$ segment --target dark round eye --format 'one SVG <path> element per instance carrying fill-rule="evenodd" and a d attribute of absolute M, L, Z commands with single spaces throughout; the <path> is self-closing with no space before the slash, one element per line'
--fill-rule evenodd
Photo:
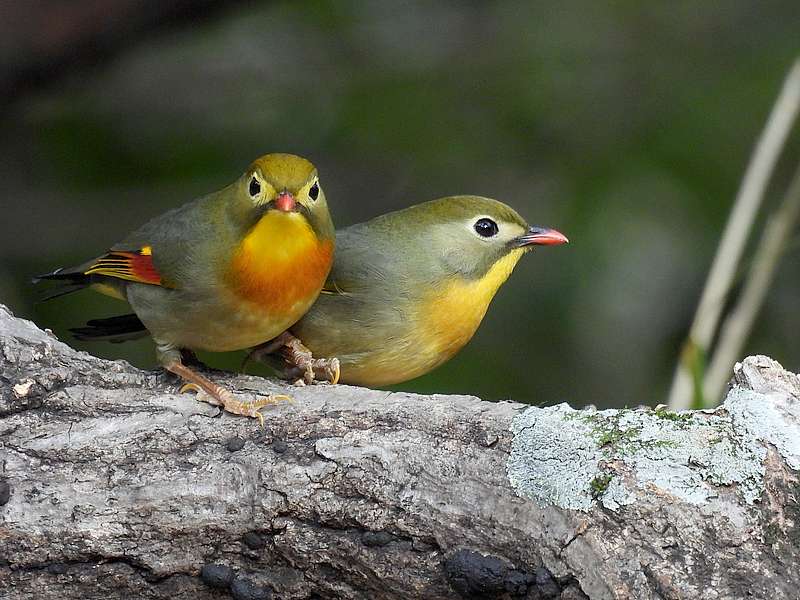
<path fill-rule="evenodd" d="M 308 192 L 309 197 L 314 201 L 316 201 L 319 195 L 320 190 L 318 182 L 315 182 L 310 188 Z"/>
<path fill-rule="evenodd" d="M 482 218 L 475 222 L 474 227 L 475 231 L 481 236 L 486 238 L 495 236 L 499 230 L 496 222 L 488 218 Z"/>
<path fill-rule="evenodd" d="M 259 182 L 256 177 L 252 177 L 249 184 L 249 194 L 254 198 L 260 194 L 261 190 L 261 186 Z"/>

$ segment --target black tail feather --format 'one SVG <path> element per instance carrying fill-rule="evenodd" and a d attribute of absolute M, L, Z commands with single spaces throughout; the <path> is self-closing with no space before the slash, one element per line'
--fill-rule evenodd
<path fill-rule="evenodd" d="M 109 318 L 89 320 L 85 327 L 72 328 L 70 331 L 76 339 L 84 341 L 109 341 L 113 343 L 119 343 L 147 336 L 147 331 L 144 325 L 135 314 L 128 314 Z"/>
<path fill-rule="evenodd" d="M 36 284 L 46 281 L 52 281 L 57 282 L 55 286 L 45 289 L 37 301 L 41 302 L 56 298 L 77 291 L 86 287 L 91 283 L 90 278 L 81 272 L 64 268 L 60 268 L 48 273 L 36 276 L 32 278 L 32 283 Z"/>
<path fill-rule="evenodd" d="M 43 302 L 62 296 L 78 291 L 85 288 L 86 284 L 81 283 L 71 284 L 64 284 L 49 288 L 38 295 L 37 302 Z"/>

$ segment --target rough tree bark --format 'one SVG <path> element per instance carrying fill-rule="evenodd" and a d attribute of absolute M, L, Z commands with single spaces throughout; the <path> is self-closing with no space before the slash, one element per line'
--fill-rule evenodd
<path fill-rule="evenodd" d="M 511 402 L 487 403 L 473 397 L 390 393 L 343 386 L 290 389 L 297 403 L 269 409 L 264 429 L 254 420 L 230 416 L 175 391 L 176 387 L 165 375 L 79 353 L 0 306 L 0 597 L 7 598 L 357 598 L 559 598 L 564 599 L 797 598 L 800 587 L 800 379 L 765 357 L 752 357 L 737 365 L 734 385 L 723 406 L 711 412 L 673 413 L 663 410 L 573 410 L 564 405 L 541 409 Z M 287 392 L 282 384 L 256 377 L 214 374 L 242 394 Z"/>

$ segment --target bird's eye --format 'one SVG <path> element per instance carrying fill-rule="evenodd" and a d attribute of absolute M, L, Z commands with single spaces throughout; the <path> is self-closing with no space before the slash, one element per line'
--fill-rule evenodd
<path fill-rule="evenodd" d="M 475 222 L 474 227 L 475 231 L 482 237 L 488 238 L 496 235 L 499 230 L 497 223 L 489 218 L 482 218 Z"/>
<path fill-rule="evenodd" d="M 249 193 L 251 197 L 256 198 L 260 194 L 261 190 L 261 186 L 259 182 L 255 176 L 251 178 L 249 185 Z"/>
<path fill-rule="evenodd" d="M 318 182 L 316 182 L 309 188 L 308 195 L 312 201 L 316 201 L 319 195 L 320 190 Z"/>

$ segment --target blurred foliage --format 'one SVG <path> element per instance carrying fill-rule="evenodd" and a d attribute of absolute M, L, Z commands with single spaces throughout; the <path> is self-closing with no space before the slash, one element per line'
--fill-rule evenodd
<path fill-rule="evenodd" d="M 68 341 L 67 328 L 89 318 L 125 312 L 124 304 L 87 292 L 37 305 L 29 276 L 94 256 L 151 216 L 230 182 L 256 155 L 285 150 L 310 157 L 318 165 L 337 225 L 345 225 L 424 200 L 456 193 L 482 194 L 509 202 L 533 223 L 556 227 L 571 237 L 570 247 L 541 249 L 526 257 L 499 293 L 475 339 L 456 358 L 430 375 L 396 387 L 424 392 L 462 392 L 534 403 L 629 405 L 662 402 L 706 272 L 746 161 L 789 64 L 800 49 L 797 1 L 703 3 L 575 2 L 270 2 L 237 6 L 196 24 L 131 41 L 127 50 L 88 69 L 55 76 L 49 85 L 10 101 L 2 117 L 0 139 L 3 210 L 0 300 Z M 767 353 L 797 371 L 800 280 L 795 251 L 784 264 L 747 352 Z M 81 345 L 87 352 L 153 367 L 151 342 Z M 212 366 L 237 368 L 242 353 L 202 356 Z M 778 182 L 784 181 L 800 153 L 800 143 L 794 134 Z"/>

